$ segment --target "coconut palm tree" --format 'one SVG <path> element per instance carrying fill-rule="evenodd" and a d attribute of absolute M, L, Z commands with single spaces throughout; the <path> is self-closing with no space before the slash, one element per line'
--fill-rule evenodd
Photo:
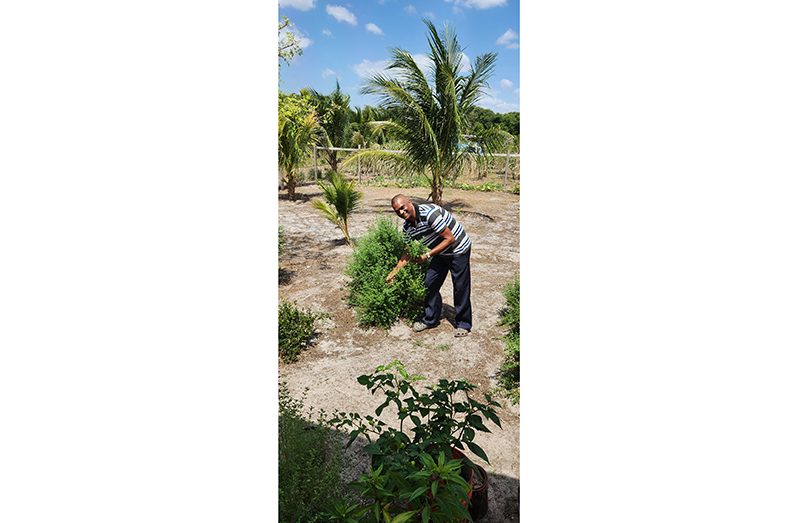
<path fill-rule="evenodd" d="M 342 175 L 335 171 L 330 171 L 327 182 L 319 181 L 318 185 L 322 189 L 324 200 L 319 199 L 313 200 L 312 205 L 321 212 L 329 220 L 337 225 L 341 230 L 348 244 L 354 246 L 348 231 L 348 221 L 352 214 L 358 207 L 363 196 L 362 192 L 355 190 L 355 181 L 349 181 Z"/>
<path fill-rule="evenodd" d="M 326 147 L 346 147 L 351 133 L 349 119 L 350 121 L 350 96 L 342 92 L 338 81 L 336 79 L 336 87 L 328 96 L 311 89 L 306 89 L 316 107 L 319 118 L 320 125 L 324 131 L 324 142 Z M 336 151 L 325 150 L 324 153 L 332 171 L 337 171 L 339 159 Z"/>
<path fill-rule="evenodd" d="M 345 163 L 354 162 L 359 155 L 388 160 L 400 171 L 421 173 L 426 177 L 431 189 L 430 199 L 437 204 L 441 205 L 444 180 L 456 175 L 466 159 L 474 153 L 466 148 L 457 148 L 470 124 L 470 117 L 476 103 L 481 97 L 495 66 L 496 53 L 488 53 L 478 56 L 467 73 L 463 73 L 463 53 L 454 31 L 447 26 L 442 37 L 430 20 L 424 20 L 429 32 L 427 39 L 430 47 L 429 57 L 431 64 L 428 78 L 408 51 L 394 48 L 387 74 L 374 75 L 362 89 L 362 94 L 372 94 L 379 97 L 381 108 L 392 113 L 392 120 L 370 123 L 374 128 L 388 130 L 401 145 L 403 154 L 369 150 L 352 155 Z M 491 143 L 485 143 L 483 147 L 490 148 Z"/>
<path fill-rule="evenodd" d="M 314 109 L 308 96 L 280 93 L 278 107 L 278 163 L 282 173 L 282 179 L 291 200 L 295 200 L 295 189 L 297 184 L 296 171 L 311 154 L 313 144 L 319 141 L 319 127 Z"/>

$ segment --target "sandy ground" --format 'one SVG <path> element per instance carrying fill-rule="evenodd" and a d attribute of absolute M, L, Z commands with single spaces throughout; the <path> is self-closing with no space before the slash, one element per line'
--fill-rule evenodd
<path fill-rule="evenodd" d="M 466 338 L 454 338 L 451 278 L 442 287 L 445 317 L 437 328 L 415 334 L 404 322 L 388 330 L 358 328 L 353 311 L 346 304 L 344 268 L 350 259 L 351 251 L 338 228 L 323 218 L 310 204 L 310 199 L 321 195 L 316 186 L 299 187 L 297 201 L 286 201 L 282 192 L 279 204 L 279 224 L 284 228 L 286 247 L 280 262 L 279 299 L 294 301 L 301 307 L 328 314 L 330 318 L 320 323 L 316 343 L 302 354 L 297 362 L 279 367 L 280 379 L 295 396 L 306 394 L 306 404 L 330 412 L 337 410 L 370 414 L 381 401 L 356 382 L 357 376 L 371 372 L 379 365 L 400 359 L 410 372 L 424 375 L 431 386 L 438 378 L 465 379 L 477 385 L 479 391 L 488 392 L 496 386 L 495 376 L 503 359 L 502 327 L 497 326 L 500 310 L 504 304 L 503 287 L 519 272 L 519 196 L 510 193 L 444 190 L 444 204 L 465 227 L 473 242 L 471 262 L 472 284 L 473 330 Z M 520 465 L 519 452 L 519 408 L 498 397 L 503 407 L 499 412 L 503 429 L 491 427 L 491 434 L 478 433 L 477 441 L 490 457 L 490 464 L 483 463 L 490 476 L 489 500 L 490 510 L 483 522 L 518 522 Z M 355 238 L 361 237 L 378 215 L 395 217 L 390 206 L 390 198 L 399 191 L 418 201 L 423 201 L 429 192 L 421 188 L 409 189 L 362 187 L 364 194 L 363 204 L 351 221 L 350 234 Z M 368 462 L 361 445 L 354 445 L 350 451 L 353 476 L 366 468 Z"/>

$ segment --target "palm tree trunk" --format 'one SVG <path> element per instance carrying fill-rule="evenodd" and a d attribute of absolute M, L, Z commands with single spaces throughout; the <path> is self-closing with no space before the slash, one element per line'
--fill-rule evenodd
<path fill-rule="evenodd" d="M 431 198 L 433 203 L 437 205 L 442 205 L 442 197 L 443 181 L 440 173 L 433 173 L 432 179 L 431 190 Z"/>
<path fill-rule="evenodd" d="M 293 172 L 291 172 L 286 175 L 286 186 L 289 199 L 293 201 L 295 198 L 296 179 Z"/>

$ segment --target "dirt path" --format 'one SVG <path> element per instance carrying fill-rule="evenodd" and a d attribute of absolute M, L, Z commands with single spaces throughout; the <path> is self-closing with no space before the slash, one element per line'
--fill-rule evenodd
<path fill-rule="evenodd" d="M 356 382 L 356 377 L 373 371 L 376 366 L 400 359 L 410 372 L 423 374 L 431 385 L 439 378 L 467 379 L 485 393 L 496 386 L 495 377 L 503 358 L 502 328 L 498 327 L 499 311 L 504 304 L 503 288 L 519 272 L 519 196 L 509 193 L 444 190 L 444 203 L 463 225 L 473 240 L 471 263 L 473 322 L 471 334 L 464 338 L 453 338 L 453 325 L 444 319 L 437 329 L 415 333 L 405 324 L 397 324 L 388 332 L 378 329 L 365 330 L 357 327 L 353 311 L 346 305 L 344 268 L 350 259 L 351 249 L 343 240 L 339 229 L 323 218 L 308 200 L 321 194 L 315 186 L 298 187 L 300 198 L 293 202 L 281 199 L 279 203 L 279 223 L 284 229 L 286 244 L 281 261 L 280 301 L 292 300 L 302 307 L 329 314 L 330 319 L 323 322 L 316 344 L 302 354 L 296 363 L 279 366 L 280 378 L 294 395 L 307 394 L 307 405 L 330 412 L 338 410 L 371 414 L 380 401 Z M 498 412 L 504 429 L 496 429 L 476 440 L 485 450 L 491 461 L 485 468 L 490 475 L 490 510 L 483 522 L 518 521 L 518 489 L 520 474 L 519 445 L 519 408 L 500 398 L 503 408 Z M 378 215 L 395 217 L 390 206 L 390 198 L 399 191 L 418 201 L 426 199 L 427 190 L 365 187 L 363 204 L 351 221 L 350 234 L 355 238 L 362 236 Z M 451 278 L 441 288 L 444 304 L 444 317 L 453 318 Z M 364 454 L 356 449 L 351 454 L 360 469 L 365 467 Z"/>

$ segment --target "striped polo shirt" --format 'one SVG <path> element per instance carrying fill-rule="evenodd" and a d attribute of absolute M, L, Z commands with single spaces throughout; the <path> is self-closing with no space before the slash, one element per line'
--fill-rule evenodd
<path fill-rule="evenodd" d="M 467 253 L 471 246 L 471 240 L 460 223 L 448 211 L 437 205 L 431 203 L 418 205 L 414 203 L 416 218 L 415 227 L 408 221 L 404 222 L 403 230 L 406 240 L 418 240 L 431 249 L 444 240 L 439 234 L 449 227 L 455 239 L 453 243 L 440 254 L 448 255 Z"/>

